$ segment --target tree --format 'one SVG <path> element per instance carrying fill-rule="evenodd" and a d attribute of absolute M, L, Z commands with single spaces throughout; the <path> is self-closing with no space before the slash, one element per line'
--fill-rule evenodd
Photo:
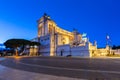
<path fill-rule="evenodd" d="M 116 49 L 116 47 L 117 46 L 113 45 L 112 49 Z"/>
<path fill-rule="evenodd" d="M 35 45 L 38 46 L 41 44 L 38 42 L 29 42 L 31 43 L 28 45 L 33 46 Z"/>
<path fill-rule="evenodd" d="M 19 47 L 23 47 L 23 49 L 25 45 L 31 45 L 29 46 L 34 45 L 40 45 L 40 43 L 36 42 L 32 42 L 28 40 L 22 39 L 11 39 L 7 40 L 4 44 L 6 47 L 7 48 L 12 48 L 16 51 L 15 54 L 18 55 L 18 49 Z"/>
<path fill-rule="evenodd" d="M 120 49 L 120 45 L 117 46 L 113 45 L 112 49 Z"/>

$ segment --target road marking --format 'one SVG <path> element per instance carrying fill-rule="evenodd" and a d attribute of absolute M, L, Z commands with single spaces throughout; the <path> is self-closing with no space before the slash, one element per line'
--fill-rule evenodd
<path fill-rule="evenodd" d="M 93 72 L 106 73 L 107 73 L 120 74 L 120 72 L 116 71 L 106 71 L 98 70 L 94 70 L 82 69 L 78 69 L 66 68 L 57 67 L 49 66 L 40 65 L 30 64 L 21 62 L 17 62 L 24 65 L 33 66 L 46 68 L 57 69 L 61 70 L 65 69 L 63 70 L 68 70 L 81 71 Z"/>

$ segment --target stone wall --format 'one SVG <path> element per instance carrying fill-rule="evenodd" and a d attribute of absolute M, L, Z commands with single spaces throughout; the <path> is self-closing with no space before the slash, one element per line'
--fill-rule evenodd
<path fill-rule="evenodd" d="M 58 46 L 57 49 L 57 56 L 65 56 L 69 55 L 81 57 L 90 57 L 90 54 L 88 46 L 82 46 L 70 47 L 70 45 L 60 45 L 62 46 Z"/>

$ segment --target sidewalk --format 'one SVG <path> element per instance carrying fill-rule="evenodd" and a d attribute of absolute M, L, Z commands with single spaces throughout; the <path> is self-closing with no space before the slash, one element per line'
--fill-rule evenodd
<path fill-rule="evenodd" d="M 0 80 L 87 80 L 85 79 L 79 79 L 75 78 L 61 77 L 49 75 L 46 74 L 36 73 L 24 71 L 19 70 L 10 68 L 0 65 Z M 5 58 L 0 58 L 0 61 L 4 59 Z"/>

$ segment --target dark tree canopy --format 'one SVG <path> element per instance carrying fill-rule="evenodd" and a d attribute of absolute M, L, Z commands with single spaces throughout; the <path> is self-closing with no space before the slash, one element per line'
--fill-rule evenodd
<path fill-rule="evenodd" d="M 32 42 L 28 40 L 22 39 L 11 39 L 7 40 L 4 44 L 6 47 L 7 48 L 14 48 L 27 45 L 32 45 L 30 46 L 36 45 L 40 45 L 40 43 L 36 42 Z"/>
<path fill-rule="evenodd" d="M 30 42 L 30 44 L 28 45 L 34 46 L 35 45 L 39 46 L 41 44 L 38 42 Z"/>
<path fill-rule="evenodd" d="M 19 55 L 18 50 L 19 47 L 21 52 L 23 51 L 25 46 L 28 45 L 32 46 L 37 45 L 37 46 L 41 44 L 37 42 L 32 42 L 28 40 L 22 39 L 11 39 L 7 40 L 4 44 L 6 47 L 7 48 L 11 48 L 15 50 L 15 53 L 17 57 Z"/>
<path fill-rule="evenodd" d="M 117 46 L 113 45 L 112 49 L 120 49 L 120 46 Z"/>
<path fill-rule="evenodd" d="M 31 42 L 29 40 L 21 39 L 11 39 L 7 40 L 4 44 L 7 48 L 11 48 L 20 47 L 20 46 L 29 44 Z"/>

